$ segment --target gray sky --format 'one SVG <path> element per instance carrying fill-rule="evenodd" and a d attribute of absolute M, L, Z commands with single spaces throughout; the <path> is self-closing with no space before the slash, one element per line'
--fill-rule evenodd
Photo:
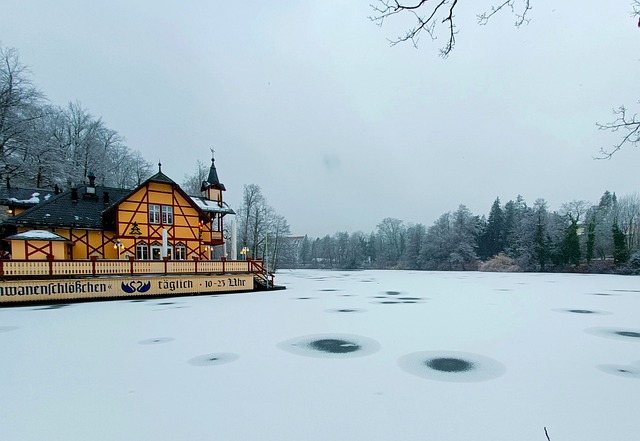
<path fill-rule="evenodd" d="M 552 210 L 575 198 L 596 202 L 606 189 L 622 195 L 638 191 L 639 149 L 627 148 L 608 161 L 593 161 L 600 148 L 612 145 L 619 137 L 597 130 L 595 123 L 612 120 L 611 108 L 624 104 L 638 111 L 639 28 L 630 16 L 631 0 L 613 1 L 602 7 L 575 0 L 533 0 L 532 23 L 517 30 L 509 13 L 496 16 L 488 26 L 475 25 L 475 15 L 491 8 L 488 0 L 459 5 L 457 47 L 447 60 L 439 59 L 437 49 L 445 43 L 423 37 L 417 50 L 408 44 L 390 48 L 387 39 L 401 34 L 410 23 L 398 18 L 379 28 L 368 20 L 372 0 L 274 1 L 167 1 L 5 0 L 0 17 L 0 42 L 20 51 L 22 62 L 30 67 L 34 81 L 53 103 L 61 105 L 76 100 L 126 138 L 127 144 L 155 164 L 161 159 L 165 173 L 178 182 L 195 169 L 197 159 L 207 164 L 214 146 L 219 176 L 227 188 L 226 201 L 238 208 L 244 184 L 258 183 L 272 206 L 289 221 L 293 234 L 325 235 L 341 231 L 372 231 L 385 216 L 428 225 L 443 213 L 465 204 L 476 214 L 486 214 L 497 195 L 504 203 L 521 193 L 530 206 L 538 196 L 547 199 Z"/>

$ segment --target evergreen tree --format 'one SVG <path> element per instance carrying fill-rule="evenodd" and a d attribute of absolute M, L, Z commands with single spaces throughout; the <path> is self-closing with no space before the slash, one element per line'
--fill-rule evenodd
<path fill-rule="evenodd" d="M 505 241 L 506 234 L 504 230 L 505 226 L 504 216 L 499 197 L 498 196 L 492 205 L 487 222 L 486 227 L 479 239 L 479 248 L 478 252 L 481 258 L 485 259 L 490 258 L 504 251 Z"/>
<path fill-rule="evenodd" d="M 614 222 L 612 229 L 614 248 L 613 255 L 615 264 L 619 264 L 626 263 L 629 258 L 629 253 L 626 244 L 626 238 L 624 233 L 618 226 L 617 222 Z"/>
<path fill-rule="evenodd" d="M 562 246 L 562 264 L 568 264 L 579 265 L 581 256 L 579 238 L 577 232 L 578 230 L 577 219 L 570 219 L 570 224 L 565 231 L 565 235 Z"/>
<path fill-rule="evenodd" d="M 586 254 L 586 260 L 589 264 L 593 258 L 594 254 L 594 249 L 596 234 L 596 217 L 594 213 L 589 219 L 587 226 L 587 231 Z"/>

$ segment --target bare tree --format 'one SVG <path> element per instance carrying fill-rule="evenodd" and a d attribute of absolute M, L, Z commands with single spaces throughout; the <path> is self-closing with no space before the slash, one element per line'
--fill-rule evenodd
<path fill-rule="evenodd" d="M 201 187 L 203 182 L 207 179 L 209 170 L 199 159 L 196 165 L 196 169 L 194 174 L 188 175 L 185 174 L 183 181 L 181 185 L 182 187 L 188 194 L 193 196 L 201 194 Z"/>
<path fill-rule="evenodd" d="M 411 42 L 416 48 L 420 37 L 425 32 L 432 40 L 436 40 L 439 29 L 443 24 L 446 28 L 446 43 L 439 50 L 441 57 L 446 58 L 455 47 L 457 30 L 454 13 L 459 4 L 458 0 L 409 0 L 405 1 L 397 0 L 378 0 L 376 4 L 371 4 L 374 14 L 368 18 L 380 26 L 388 19 L 395 16 L 410 16 L 414 22 L 404 34 L 388 41 L 392 46 L 405 42 Z M 631 113 L 623 104 L 613 111 L 615 116 L 613 121 L 605 123 L 596 123 L 597 127 L 601 130 L 623 133 L 622 139 L 611 147 L 600 149 L 600 154 L 596 159 L 609 159 L 625 145 L 638 146 L 640 142 L 640 120 L 637 113 Z M 500 0 L 490 7 L 489 11 L 477 14 L 478 23 L 485 26 L 495 14 L 507 9 L 516 17 L 515 26 L 518 27 L 529 22 L 529 15 L 532 9 L 532 0 Z M 631 4 L 632 8 L 630 15 L 638 18 L 638 25 L 640 29 L 640 0 L 632 0 Z"/>
<path fill-rule="evenodd" d="M 42 106 L 45 101 L 44 95 L 32 84 L 30 74 L 25 65 L 20 62 L 18 51 L 13 48 L 4 48 L 0 46 L 0 171 L 5 177 L 10 178 L 23 175 L 26 151 L 34 131 L 34 124 L 43 117 Z"/>
<path fill-rule="evenodd" d="M 630 113 L 626 106 L 621 106 L 613 110 L 616 119 L 607 123 L 595 123 L 600 130 L 623 133 L 622 139 L 611 147 L 601 149 L 599 159 L 609 159 L 625 145 L 630 145 L 635 147 L 640 144 L 640 119 L 637 113 Z M 637 13 L 640 15 L 640 9 Z M 639 25 L 640 28 L 640 20 Z"/>
<path fill-rule="evenodd" d="M 397 15 L 409 15 L 412 19 L 414 24 L 407 30 L 405 34 L 389 40 L 391 45 L 410 41 L 416 48 L 420 37 L 425 32 L 432 40 L 437 40 L 437 34 L 442 24 L 446 29 L 446 44 L 439 49 L 441 57 L 447 57 L 455 47 L 457 30 L 454 13 L 459 4 L 458 0 L 438 0 L 434 1 L 422 0 L 405 1 L 393 0 L 379 0 L 370 6 L 375 13 L 368 18 L 380 26 L 388 19 Z M 529 21 L 528 14 L 532 8 L 529 0 L 505 0 L 491 6 L 489 11 L 478 14 L 477 19 L 479 24 L 484 25 L 497 13 L 505 9 L 510 10 L 516 17 L 515 27 L 518 27 Z"/>

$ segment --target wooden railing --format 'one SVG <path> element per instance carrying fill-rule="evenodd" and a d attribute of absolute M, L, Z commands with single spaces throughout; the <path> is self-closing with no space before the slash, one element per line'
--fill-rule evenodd
<path fill-rule="evenodd" d="M 43 261 L 23 260 L 0 260 L 0 277 L 7 278 L 41 277 L 84 276 L 90 275 L 97 276 L 104 275 L 185 274 L 214 273 L 218 274 L 231 273 L 251 273 L 267 281 L 269 276 L 265 274 L 263 261 L 249 259 L 240 261 L 218 260 L 165 260 L 161 261 L 135 260 L 107 260 L 103 259 L 81 260 L 47 260 Z"/>

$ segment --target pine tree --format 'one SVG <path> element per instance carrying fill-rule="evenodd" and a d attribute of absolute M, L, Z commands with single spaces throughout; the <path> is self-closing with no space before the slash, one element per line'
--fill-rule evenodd
<path fill-rule="evenodd" d="M 614 222 L 612 229 L 614 248 L 613 255 L 615 264 L 622 264 L 627 262 L 629 258 L 629 253 L 626 244 L 626 238 L 624 233 L 619 227 L 616 220 Z"/>
<path fill-rule="evenodd" d="M 498 196 L 492 205 L 487 222 L 486 228 L 480 238 L 479 243 L 480 247 L 479 252 L 481 258 L 485 259 L 490 258 L 504 251 L 505 241 L 506 235 L 504 229 L 505 225 L 504 218 L 504 214 L 500 204 L 500 200 Z"/>

